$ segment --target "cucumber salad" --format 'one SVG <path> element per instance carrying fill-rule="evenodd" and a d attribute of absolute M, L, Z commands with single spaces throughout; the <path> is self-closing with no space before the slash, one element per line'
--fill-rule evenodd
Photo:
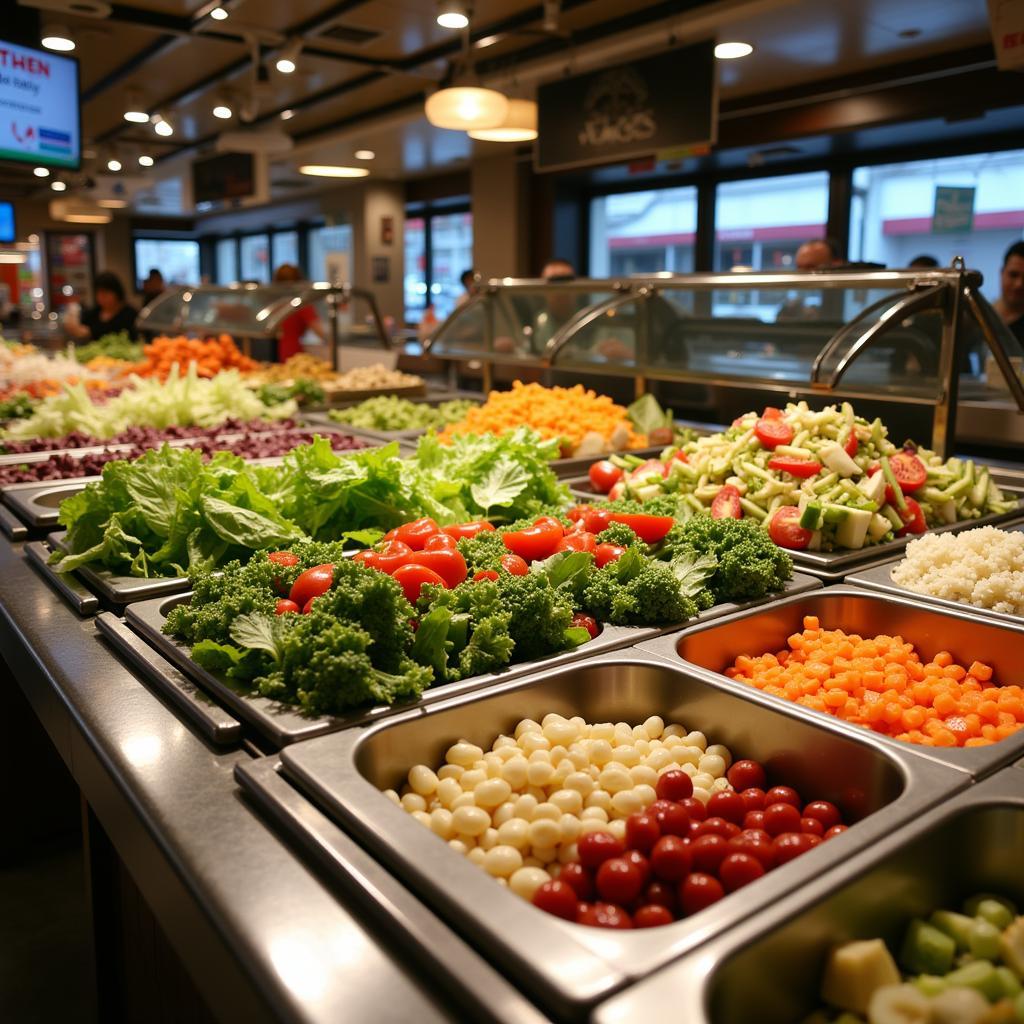
<path fill-rule="evenodd" d="M 661 458 L 643 461 L 634 456 L 615 456 L 591 466 L 590 479 L 594 488 L 613 499 L 631 499 L 642 502 L 667 495 L 679 497 L 679 515 L 709 513 L 714 517 L 751 518 L 761 521 L 777 545 L 788 548 L 826 551 L 863 548 L 934 527 L 1012 510 L 1018 506 L 1017 498 L 1003 494 L 985 467 L 955 457 L 944 462 L 936 453 L 908 442 L 901 448 L 892 443 L 880 418 L 870 422 L 856 415 L 849 402 L 816 411 L 801 402 L 739 416 L 729 429 L 664 451 Z"/>

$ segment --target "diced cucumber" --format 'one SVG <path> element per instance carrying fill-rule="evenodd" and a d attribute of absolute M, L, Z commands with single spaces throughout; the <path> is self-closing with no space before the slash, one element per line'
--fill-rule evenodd
<path fill-rule="evenodd" d="M 943 932 L 953 938 L 959 951 L 964 951 L 970 949 L 970 939 L 975 922 L 975 918 L 947 910 L 937 910 L 931 915 L 929 922 Z"/>
<path fill-rule="evenodd" d="M 972 963 L 953 971 L 946 975 L 947 987 L 958 987 L 973 988 L 991 1001 L 995 1001 L 1001 997 L 1003 992 L 1002 983 L 994 965 L 989 960 L 977 960 Z"/>
<path fill-rule="evenodd" d="M 820 528 L 823 517 L 821 504 L 815 503 L 809 503 L 803 510 L 799 523 L 802 528 L 812 530 L 816 530 Z"/>
<path fill-rule="evenodd" d="M 874 512 L 849 508 L 844 510 L 846 514 L 844 519 L 839 523 L 836 533 L 836 541 L 839 546 L 850 549 L 858 549 L 863 548 L 868 529 L 871 524 Z M 826 520 L 828 516 L 828 508 L 826 508 Z"/>
<path fill-rule="evenodd" d="M 957 946 L 952 938 L 937 928 L 920 919 L 914 919 L 908 927 L 901 949 L 900 962 L 910 973 L 945 975 L 950 971 Z"/>
<path fill-rule="evenodd" d="M 947 989 L 946 983 L 944 977 L 926 974 L 922 974 L 913 979 L 912 982 L 925 996 L 932 998 L 940 994 Z"/>
<path fill-rule="evenodd" d="M 759 520 L 765 519 L 767 514 L 765 510 L 746 497 L 742 497 L 739 499 L 741 507 L 746 514 L 750 515 Z"/>
<path fill-rule="evenodd" d="M 906 509 L 906 503 L 902 490 L 893 473 L 888 456 L 883 456 L 880 460 L 881 470 L 886 482 L 893 491 L 895 503 L 898 509 L 902 511 Z"/>
<path fill-rule="evenodd" d="M 823 507 L 823 516 L 826 523 L 833 525 L 838 525 L 846 520 L 850 511 L 848 507 L 836 504 L 825 504 Z"/>
<path fill-rule="evenodd" d="M 862 472 L 861 468 L 843 449 L 839 444 L 833 442 L 822 447 L 818 453 L 819 459 L 828 469 L 842 477 L 860 476 Z"/>
<path fill-rule="evenodd" d="M 873 514 L 868 530 L 868 536 L 876 543 L 881 542 L 886 535 L 892 530 L 892 526 L 887 518 L 880 514 Z"/>
<path fill-rule="evenodd" d="M 979 893 L 965 901 L 963 911 L 967 916 L 984 918 L 1001 930 L 1009 926 L 1017 915 L 1017 908 L 1012 902 L 1000 896 L 988 893 Z"/>
<path fill-rule="evenodd" d="M 997 960 L 1000 955 L 1001 930 L 988 921 L 982 918 L 975 918 L 972 923 L 972 929 L 969 936 L 969 950 L 975 957 L 982 959 Z"/>
<path fill-rule="evenodd" d="M 858 487 L 869 500 L 874 501 L 879 507 L 885 503 L 885 496 L 886 482 L 884 476 L 880 471 L 859 481 Z"/>

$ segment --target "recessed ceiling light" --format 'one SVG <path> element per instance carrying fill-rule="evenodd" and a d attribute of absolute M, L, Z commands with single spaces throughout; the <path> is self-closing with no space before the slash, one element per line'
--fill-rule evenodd
<path fill-rule="evenodd" d="M 152 167 L 154 164 L 154 158 L 148 155 L 140 155 L 138 158 L 138 162 L 140 166 L 145 167 Z"/>
<path fill-rule="evenodd" d="M 213 107 L 212 114 L 219 119 L 229 119 L 233 116 L 233 112 L 230 106 L 222 102 Z"/>
<path fill-rule="evenodd" d="M 280 112 L 280 118 L 283 120 L 289 120 L 295 116 L 295 112 L 290 109 L 286 109 Z"/>
<path fill-rule="evenodd" d="M 66 27 L 59 25 L 50 25 L 45 27 L 41 39 L 42 45 L 48 49 L 59 52 L 69 52 L 75 49 L 75 43 Z"/>
<path fill-rule="evenodd" d="M 134 110 L 132 111 L 126 111 L 123 116 L 127 122 L 143 124 L 149 122 L 149 114 L 140 110 Z"/>
<path fill-rule="evenodd" d="M 123 114 L 124 120 L 133 123 L 143 124 L 149 122 L 150 116 L 148 112 L 144 108 L 144 99 L 139 89 L 128 89 L 126 96 L 126 108 Z"/>
<path fill-rule="evenodd" d="M 735 41 L 718 43 L 715 47 L 714 52 L 716 58 L 724 60 L 742 58 L 752 53 L 754 48 L 751 44 L 745 42 Z"/>
<path fill-rule="evenodd" d="M 362 149 L 355 151 L 354 156 L 356 159 L 369 161 L 375 159 L 375 152 L 368 149 Z"/>
<path fill-rule="evenodd" d="M 356 178 L 368 176 L 370 171 L 366 168 L 334 165 L 303 165 L 298 168 L 299 172 L 306 175 L 315 176 L 343 178 Z"/>
<path fill-rule="evenodd" d="M 55 180 L 51 182 L 51 189 L 56 192 L 64 192 L 67 188 L 67 184 L 63 181 L 59 180 Z"/>
<path fill-rule="evenodd" d="M 117 158 L 112 158 L 107 161 L 107 169 L 112 172 L 119 172 L 122 168 L 122 164 Z"/>
<path fill-rule="evenodd" d="M 229 16 L 229 12 L 222 7 L 219 6 L 214 8 L 209 12 L 209 16 L 215 20 L 221 21 L 226 20 Z"/>
<path fill-rule="evenodd" d="M 298 58 L 302 48 L 303 42 L 302 38 L 296 38 L 287 42 L 277 58 L 275 66 L 280 73 L 290 74 L 296 70 Z"/>
<path fill-rule="evenodd" d="M 111 209 L 120 209 L 124 208 L 128 205 L 126 200 L 122 199 L 102 199 L 98 200 L 98 206 Z"/>
<path fill-rule="evenodd" d="M 36 177 L 43 178 L 49 177 L 50 173 L 49 169 L 45 167 L 39 166 L 40 167 L 35 167 L 33 172 Z"/>
<path fill-rule="evenodd" d="M 163 137 L 169 137 L 174 134 L 174 127 L 165 114 L 157 112 L 153 114 L 151 119 L 155 133 Z"/>
<path fill-rule="evenodd" d="M 436 17 L 437 24 L 444 28 L 458 30 L 466 28 L 470 22 L 465 5 L 457 0 L 440 0 Z"/>

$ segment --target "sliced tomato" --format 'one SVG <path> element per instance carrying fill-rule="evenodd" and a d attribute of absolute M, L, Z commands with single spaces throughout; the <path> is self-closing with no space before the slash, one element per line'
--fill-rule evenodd
<path fill-rule="evenodd" d="M 928 528 L 924 513 L 919 503 L 913 498 L 908 495 L 904 497 L 906 508 L 902 511 L 896 510 L 906 525 L 896 532 L 894 536 L 899 537 L 909 534 L 921 534 L 926 532 Z"/>
<path fill-rule="evenodd" d="M 493 570 L 481 570 L 476 572 L 472 578 L 472 582 L 480 582 L 485 580 L 496 581 L 499 579 L 499 574 Z"/>
<path fill-rule="evenodd" d="M 529 574 L 529 568 L 527 562 L 517 554 L 510 553 L 501 557 L 500 562 L 501 566 L 512 575 L 523 576 Z"/>
<path fill-rule="evenodd" d="M 534 520 L 534 526 L 540 528 L 547 528 L 554 529 L 562 533 L 564 532 L 564 526 L 560 519 L 550 516 L 541 516 Z"/>
<path fill-rule="evenodd" d="M 795 506 L 780 506 L 774 513 L 769 524 L 769 534 L 773 542 L 780 547 L 797 550 L 806 549 L 810 543 L 813 535 L 812 531 L 800 526 L 801 511 Z"/>
<path fill-rule="evenodd" d="M 909 451 L 901 451 L 889 457 L 890 466 L 893 474 L 905 495 L 913 493 L 925 485 L 927 478 L 927 470 L 924 464 L 917 455 Z"/>
<path fill-rule="evenodd" d="M 779 408 L 767 406 L 764 410 L 761 418 L 768 420 L 781 420 L 783 417 L 783 411 Z"/>
<path fill-rule="evenodd" d="M 895 494 L 891 486 L 887 482 L 885 490 L 885 502 L 895 507 L 897 504 Z M 868 475 L 871 477 L 882 471 L 879 463 L 872 463 L 868 468 Z"/>
<path fill-rule="evenodd" d="M 671 516 L 660 516 L 640 514 L 613 513 L 608 517 L 611 522 L 622 523 L 630 527 L 639 538 L 645 542 L 651 544 L 656 543 L 663 539 L 675 524 L 675 519 Z"/>
<path fill-rule="evenodd" d="M 583 531 L 566 534 L 557 545 L 556 552 L 566 551 L 590 553 L 594 553 L 596 546 L 596 537 L 591 533 Z"/>
<path fill-rule="evenodd" d="M 635 469 L 630 472 L 629 478 L 631 482 L 645 479 L 650 476 L 658 476 L 664 479 L 668 474 L 670 466 L 659 459 L 648 459 Z"/>
<path fill-rule="evenodd" d="M 754 429 L 755 435 L 763 447 L 773 451 L 779 444 L 790 444 L 794 438 L 795 434 L 793 428 L 780 418 L 767 419 L 763 417 L 757 421 Z"/>
<path fill-rule="evenodd" d="M 418 599 L 423 586 L 428 584 L 445 587 L 445 579 L 431 568 L 423 565 L 408 563 L 396 570 L 392 578 L 399 583 L 408 601 L 414 605 Z"/>
<path fill-rule="evenodd" d="M 591 465 L 588 472 L 590 482 L 595 491 L 606 495 L 623 476 L 623 470 L 608 460 L 602 460 Z"/>
<path fill-rule="evenodd" d="M 686 452 L 680 449 L 673 453 L 670 460 L 686 463 L 689 461 Z"/>
<path fill-rule="evenodd" d="M 739 519 L 743 518 L 743 511 L 740 502 L 740 492 L 734 485 L 728 484 L 723 486 L 713 500 L 711 508 L 711 516 L 716 519 L 725 518 L 732 518 Z"/>
<path fill-rule="evenodd" d="M 508 550 L 528 562 L 545 559 L 554 553 L 565 532 L 557 521 L 552 520 L 548 523 L 541 522 L 530 527 L 506 533 L 502 536 L 503 543 Z"/>
<path fill-rule="evenodd" d="M 452 549 L 440 549 L 425 550 L 412 553 L 407 564 L 412 564 L 424 566 L 432 570 L 442 577 L 446 588 L 452 589 L 465 581 L 468 573 L 465 559 L 459 551 Z"/>
<path fill-rule="evenodd" d="M 389 575 L 393 574 L 396 569 L 410 561 L 413 551 L 406 543 L 396 540 L 384 543 L 378 550 L 369 550 L 363 560 L 370 567 Z"/>
<path fill-rule="evenodd" d="M 444 550 L 457 550 L 457 539 L 449 534 L 442 532 L 427 538 L 423 550 L 427 551 Z"/>
<path fill-rule="evenodd" d="M 822 469 L 821 463 L 813 460 L 782 456 L 774 456 L 768 462 L 768 468 L 774 470 L 787 473 L 793 476 L 805 479 L 817 475 Z"/>
<path fill-rule="evenodd" d="M 453 524 L 442 527 L 443 532 L 449 536 L 457 540 L 473 538 L 484 532 L 494 532 L 494 527 L 490 522 L 484 521 L 473 521 L 459 524 Z"/>
<path fill-rule="evenodd" d="M 602 568 L 606 565 L 619 559 L 628 550 L 624 547 L 619 545 L 605 543 L 603 544 L 598 544 L 595 549 L 595 564 L 598 568 Z"/>
<path fill-rule="evenodd" d="M 404 524 L 396 529 L 395 538 L 406 544 L 414 551 L 422 550 L 428 538 L 440 532 L 440 528 L 435 520 L 427 516 L 409 523 Z M 390 539 L 386 535 L 385 539 Z"/>
<path fill-rule="evenodd" d="M 611 521 L 611 512 L 591 506 L 584 507 L 580 521 L 586 531 L 596 535 L 604 531 L 608 526 Z"/>
<path fill-rule="evenodd" d="M 583 613 L 574 613 L 570 626 L 585 628 L 592 639 L 597 637 L 600 632 L 600 627 L 596 620 L 592 617 Z"/>
<path fill-rule="evenodd" d="M 270 562 L 283 567 L 290 567 L 298 564 L 299 560 L 298 556 L 289 551 L 277 551 L 269 553 L 267 557 Z"/>
<path fill-rule="evenodd" d="M 614 501 L 618 500 L 624 496 L 626 484 L 624 480 L 619 480 L 612 488 L 608 495 L 609 500 Z"/>
<path fill-rule="evenodd" d="M 843 447 L 846 454 L 853 458 L 856 456 L 858 449 L 858 441 L 855 430 L 851 429 L 849 434 Z"/>

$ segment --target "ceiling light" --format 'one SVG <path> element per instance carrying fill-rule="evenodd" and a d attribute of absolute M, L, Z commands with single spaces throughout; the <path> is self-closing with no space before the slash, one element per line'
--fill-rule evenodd
<path fill-rule="evenodd" d="M 280 112 L 280 118 L 283 120 L 289 120 L 295 116 L 295 112 L 290 109 L 286 109 Z"/>
<path fill-rule="evenodd" d="M 468 133 L 471 138 L 484 141 L 505 142 L 522 142 L 534 140 L 538 137 L 537 122 L 537 105 L 533 100 L 519 99 L 508 99 L 508 112 L 503 120 L 497 127 L 472 129 Z"/>
<path fill-rule="evenodd" d="M 222 97 L 213 108 L 212 113 L 216 118 L 224 120 L 232 118 L 233 111 L 228 100 Z"/>
<path fill-rule="evenodd" d="M 143 124 L 148 123 L 150 119 L 150 115 L 144 108 L 144 103 L 142 93 L 137 89 L 130 89 L 126 91 L 125 110 L 123 114 L 124 120 L 133 123 Z"/>
<path fill-rule="evenodd" d="M 43 178 L 49 177 L 50 173 L 51 173 L 49 169 L 45 167 L 39 166 L 35 167 L 33 172 L 36 177 Z"/>
<path fill-rule="evenodd" d="M 59 180 L 55 180 L 51 182 L 51 189 L 56 192 L 64 192 L 67 188 L 67 184 L 63 181 Z"/>
<path fill-rule="evenodd" d="M 716 58 L 724 60 L 735 59 L 744 57 L 752 53 L 754 48 L 751 44 L 744 42 L 732 41 L 719 43 L 715 46 L 714 53 Z"/>
<path fill-rule="evenodd" d="M 112 158 L 107 161 L 107 169 L 112 172 L 119 172 L 122 168 L 122 164 L 117 158 Z"/>
<path fill-rule="evenodd" d="M 501 124 L 508 113 L 508 100 L 503 94 L 494 90 L 477 87 L 451 87 L 439 90 L 428 97 L 425 106 L 425 111 L 428 121 L 436 127 L 466 131 L 479 128 L 492 128 Z"/>
<path fill-rule="evenodd" d="M 140 155 L 138 158 L 139 165 L 143 167 L 152 167 L 154 164 L 154 157 L 147 155 Z"/>
<path fill-rule="evenodd" d="M 74 50 L 76 45 L 67 28 L 61 25 L 49 25 L 44 28 L 41 39 L 41 44 L 48 49 L 59 52 L 68 52 Z"/>
<path fill-rule="evenodd" d="M 122 199 L 102 199 L 98 200 L 98 206 L 109 209 L 120 209 L 124 208 L 128 205 L 126 200 Z"/>
<path fill-rule="evenodd" d="M 354 152 L 355 159 L 368 161 L 375 159 L 375 152 L 368 149 L 361 149 Z"/>
<path fill-rule="evenodd" d="M 171 122 L 168 120 L 166 115 L 160 112 L 155 112 L 151 118 L 155 133 L 163 137 L 168 137 L 174 134 L 174 128 Z"/>
<path fill-rule="evenodd" d="M 214 8 L 209 12 L 209 16 L 215 20 L 222 21 L 226 20 L 229 16 L 229 12 L 222 7 L 219 6 Z"/>
<path fill-rule="evenodd" d="M 468 28 L 469 20 L 466 5 L 456 0 L 442 0 L 439 4 L 436 19 L 438 25 L 444 28 L 458 30 Z"/>
<path fill-rule="evenodd" d="M 295 38 L 286 43 L 279 55 L 275 65 L 277 70 L 282 73 L 288 74 L 293 73 L 296 69 L 298 57 L 302 50 L 303 42 L 302 38 Z"/>
<path fill-rule="evenodd" d="M 299 172 L 306 175 L 315 176 L 343 178 L 356 178 L 368 176 L 370 171 L 366 168 L 334 165 L 303 165 L 298 168 Z"/>
<path fill-rule="evenodd" d="M 124 120 L 133 123 L 144 124 L 149 122 L 149 115 L 145 111 L 132 109 L 124 112 Z"/>

